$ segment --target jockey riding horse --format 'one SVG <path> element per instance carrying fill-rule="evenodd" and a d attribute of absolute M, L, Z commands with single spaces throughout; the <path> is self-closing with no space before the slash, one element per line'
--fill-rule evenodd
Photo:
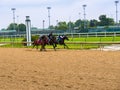
<path fill-rule="evenodd" d="M 40 51 L 41 51 L 45 50 L 45 46 L 48 45 L 53 45 L 54 50 L 56 50 L 57 44 L 56 37 L 51 34 L 53 33 L 51 33 L 47 36 L 48 35 L 43 35 L 40 37 L 39 38 L 39 39 L 34 41 L 33 44 L 33 48 L 36 46 L 38 50 L 38 46 L 41 45 L 41 47 Z"/>
<path fill-rule="evenodd" d="M 64 46 L 64 48 L 68 48 L 69 47 L 65 44 L 65 40 L 69 40 L 69 38 L 65 35 L 59 35 L 57 39 L 57 44 L 59 44 Z"/>

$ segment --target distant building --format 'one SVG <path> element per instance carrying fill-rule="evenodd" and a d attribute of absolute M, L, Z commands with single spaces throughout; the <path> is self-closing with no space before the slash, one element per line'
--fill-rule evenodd
<path fill-rule="evenodd" d="M 120 32 L 120 26 L 107 26 L 109 27 L 105 26 L 98 26 L 97 28 L 93 28 L 88 30 L 88 32 Z"/>

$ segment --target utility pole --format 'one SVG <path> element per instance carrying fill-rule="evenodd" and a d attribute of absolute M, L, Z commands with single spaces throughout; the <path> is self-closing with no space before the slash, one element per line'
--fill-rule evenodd
<path fill-rule="evenodd" d="M 117 5 L 119 2 L 120 1 L 115 1 L 116 11 L 116 26 L 118 23 L 118 12 Z"/>
<path fill-rule="evenodd" d="M 80 25 L 80 29 L 81 27 L 81 13 L 79 11 L 79 15 Z"/>
<path fill-rule="evenodd" d="M 44 31 L 44 26 L 45 20 L 43 20 L 43 29 Z"/>
<path fill-rule="evenodd" d="M 49 29 L 50 27 L 50 11 L 51 7 L 47 7 L 48 11 L 48 15 L 49 23 Z"/>
<path fill-rule="evenodd" d="M 83 6 L 84 14 L 83 13 L 84 17 L 84 29 L 86 29 L 86 14 L 85 9 L 87 5 L 84 4 Z"/>
<path fill-rule="evenodd" d="M 16 8 L 11 8 L 11 9 L 13 12 L 13 28 L 15 31 L 15 12 Z"/>
<path fill-rule="evenodd" d="M 18 29 L 17 33 L 19 34 L 20 33 L 19 28 L 19 16 L 17 16 L 17 21 Z"/>

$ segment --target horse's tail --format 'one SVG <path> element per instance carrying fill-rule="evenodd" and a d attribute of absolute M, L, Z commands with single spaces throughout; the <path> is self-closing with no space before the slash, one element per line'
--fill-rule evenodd
<path fill-rule="evenodd" d="M 40 40 L 38 39 L 39 40 L 35 40 L 31 43 L 34 45 L 36 45 L 40 44 Z"/>

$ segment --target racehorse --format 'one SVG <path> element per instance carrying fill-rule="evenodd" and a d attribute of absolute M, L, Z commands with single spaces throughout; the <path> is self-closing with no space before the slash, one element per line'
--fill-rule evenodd
<path fill-rule="evenodd" d="M 65 44 L 65 40 L 69 40 L 69 38 L 65 35 L 61 35 L 63 36 L 58 36 L 57 40 L 57 44 L 63 45 L 65 49 L 66 48 L 70 48 Z"/>
<path fill-rule="evenodd" d="M 41 36 L 39 39 L 38 39 L 34 41 L 33 41 L 32 45 L 33 43 L 33 49 L 36 45 L 36 49 L 38 49 L 38 46 L 41 45 L 40 51 L 44 51 L 42 50 L 46 51 L 45 46 L 48 45 L 53 45 L 54 50 L 56 50 L 57 44 L 56 37 L 55 36 L 51 36 L 51 38 L 50 38 L 46 35 Z"/>

